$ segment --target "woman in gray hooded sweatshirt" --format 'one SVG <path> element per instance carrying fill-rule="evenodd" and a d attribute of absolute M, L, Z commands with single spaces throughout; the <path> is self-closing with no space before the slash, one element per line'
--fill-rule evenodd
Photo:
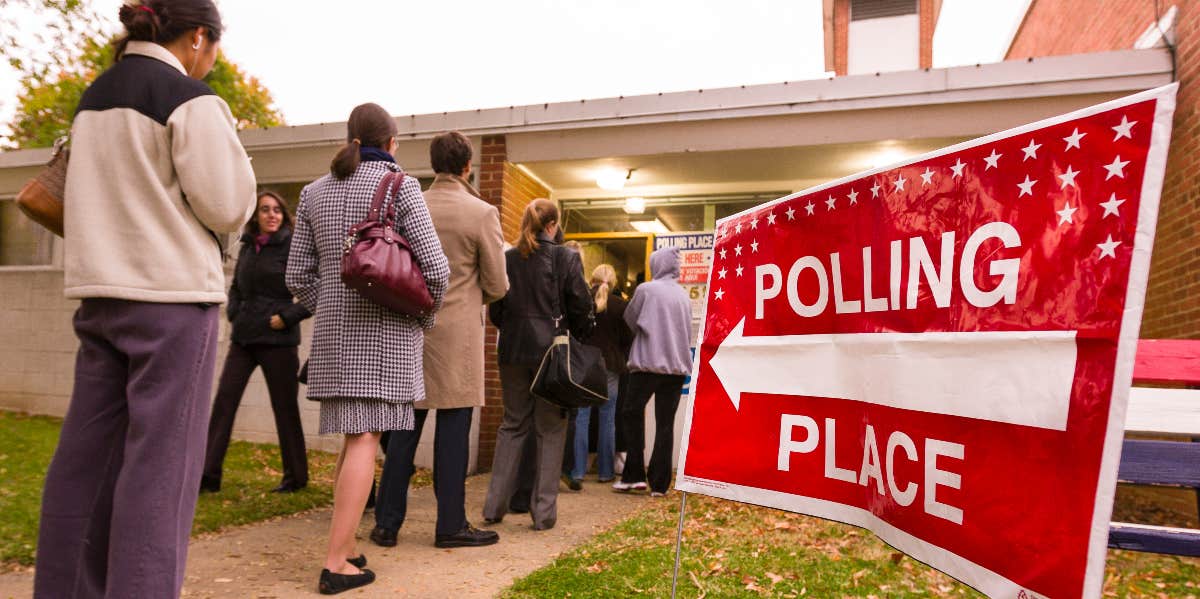
<path fill-rule="evenodd" d="M 614 483 L 613 488 L 619 491 L 644 490 L 647 485 L 647 472 L 644 461 L 644 408 L 653 394 L 655 400 L 655 439 L 648 472 L 649 488 L 653 497 L 666 494 L 670 483 L 673 452 L 673 432 L 675 416 L 685 378 L 691 371 L 692 362 L 689 344 L 691 320 L 691 307 L 688 295 L 678 281 L 680 273 L 680 254 L 677 248 L 669 247 L 656 250 L 650 257 L 652 280 L 639 286 L 623 315 L 634 334 L 628 365 L 629 372 L 628 397 L 622 417 L 628 454 L 620 481 Z"/>

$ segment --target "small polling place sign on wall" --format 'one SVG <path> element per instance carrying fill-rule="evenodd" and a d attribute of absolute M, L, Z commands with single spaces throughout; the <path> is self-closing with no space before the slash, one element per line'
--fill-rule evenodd
<path fill-rule="evenodd" d="M 937 151 L 896 166 L 865 172 L 758 207 L 718 222 L 694 387 L 687 409 L 677 489 L 833 519 L 868 528 L 892 546 L 994 597 L 1100 597 L 1122 432 L 1177 88 L 1171 85 Z"/>

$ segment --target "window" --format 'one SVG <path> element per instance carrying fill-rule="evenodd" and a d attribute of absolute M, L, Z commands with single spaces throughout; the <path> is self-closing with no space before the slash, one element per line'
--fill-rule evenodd
<path fill-rule="evenodd" d="M 918 14 L 917 0 L 851 0 L 851 21 Z"/>
<path fill-rule="evenodd" d="M 39 266 L 52 264 L 53 258 L 54 235 L 25 216 L 13 200 L 0 200 L 0 266 Z"/>

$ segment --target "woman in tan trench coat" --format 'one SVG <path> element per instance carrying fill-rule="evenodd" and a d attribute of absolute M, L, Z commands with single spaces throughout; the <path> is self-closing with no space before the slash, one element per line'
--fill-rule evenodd
<path fill-rule="evenodd" d="M 438 504 L 435 545 L 442 548 L 489 545 L 498 541 L 496 532 L 476 529 L 466 521 L 464 499 L 472 413 L 475 407 L 484 405 L 484 334 L 482 306 L 503 297 L 507 288 L 502 236 L 497 208 L 483 201 L 468 180 L 472 150 L 469 139 L 455 131 L 436 137 L 431 143 L 430 154 L 436 178 L 424 197 L 450 267 L 450 281 L 441 310 L 437 313 L 435 326 L 426 332 L 424 350 L 425 401 L 415 403 L 416 419 L 414 431 L 390 431 L 384 468 L 375 509 L 376 525 L 370 537 L 378 546 L 394 546 L 406 512 L 407 489 L 413 470 L 413 461 L 428 410 L 437 410 L 434 457 L 434 481 Z"/>

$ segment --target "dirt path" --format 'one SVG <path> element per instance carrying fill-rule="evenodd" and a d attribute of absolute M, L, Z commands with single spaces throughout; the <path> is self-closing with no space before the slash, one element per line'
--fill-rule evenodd
<path fill-rule="evenodd" d="M 551 562 L 556 557 L 624 518 L 649 501 L 646 497 L 613 493 L 607 484 L 587 482 L 582 493 L 560 493 L 558 523 L 551 531 L 533 532 L 528 514 L 511 514 L 492 528 L 501 534 L 501 543 L 489 547 L 446 550 L 434 548 L 435 501 L 430 487 L 412 491 L 407 519 L 396 547 L 384 550 L 366 540 L 374 521 L 371 515 L 364 516 L 360 530 L 361 548 L 379 579 L 374 584 L 342 596 L 358 598 L 387 597 L 436 597 L 477 598 L 492 597 L 517 579 Z M 328 508 L 263 524 L 254 525 L 195 540 L 190 547 L 187 576 L 183 593 L 184 598 L 254 598 L 258 599 L 318 596 L 316 589 L 330 516 Z M 0 598 L 21 598 L 31 596 L 32 573 L 0 575 Z M 478 476 L 467 480 L 467 516 L 477 524 L 489 477 Z"/>

